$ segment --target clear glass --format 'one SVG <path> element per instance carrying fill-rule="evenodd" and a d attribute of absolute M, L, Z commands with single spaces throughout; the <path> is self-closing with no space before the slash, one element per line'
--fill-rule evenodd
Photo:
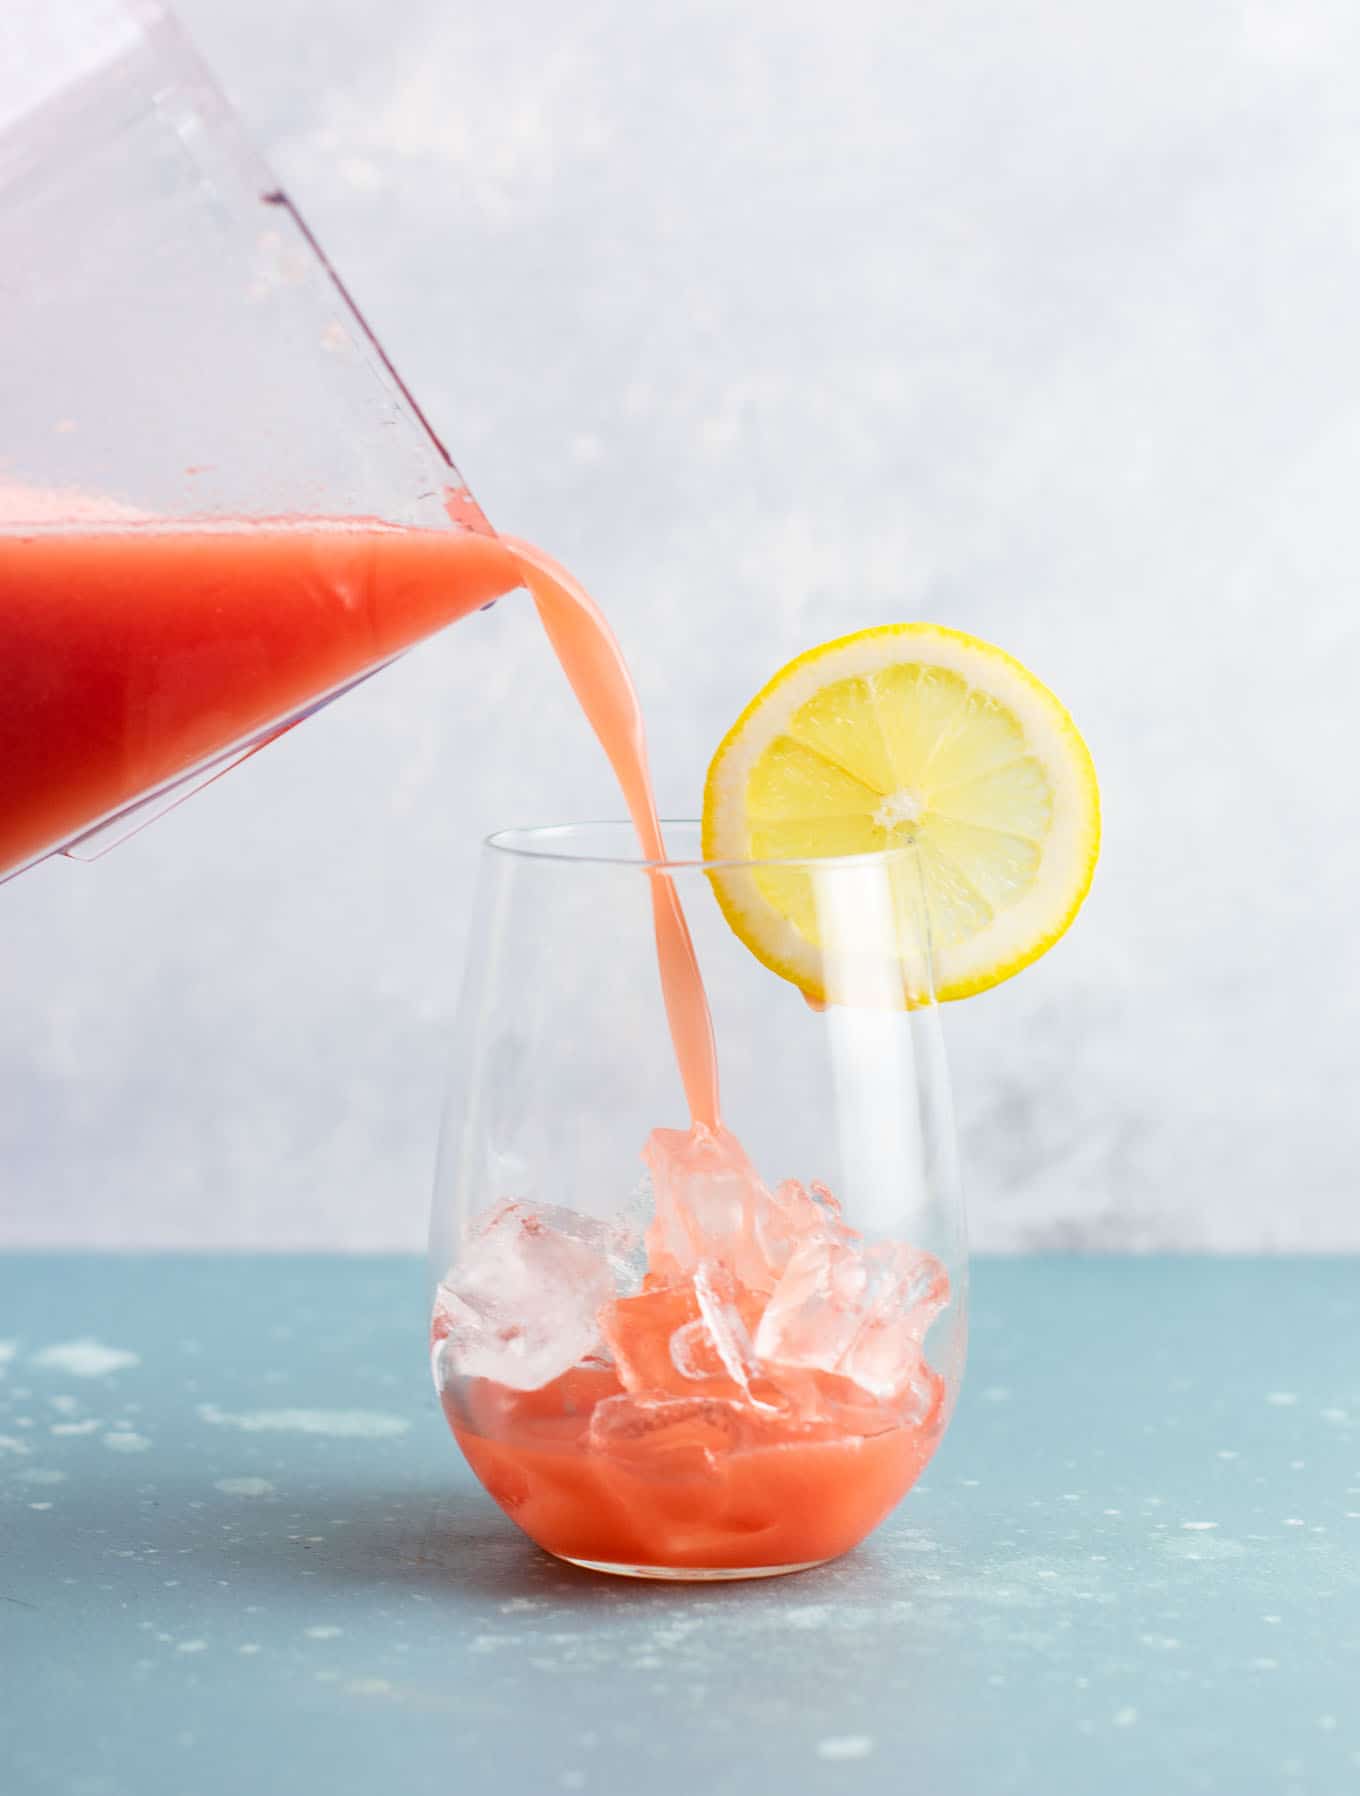
<path fill-rule="evenodd" d="M 704 864 L 696 824 L 668 824 L 665 867 L 638 861 L 628 825 L 577 825 L 500 834 L 485 844 L 433 1202 L 428 1309 L 435 1385 L 458 1444 L 488 1492 L 540 1547 L 590 1569 L 684 1580 L 776 1575 L 837 1557 L 873 1529 L 914 1483 L 941 1438 L 959 1389 L 966 1344 L 967 1250 L 949 1085 L 911 849 L 832 861 Z M 714 1021 L 723 1099 L 721 1133 L 692 1134 L 666 1027 L 652 933 L 651 880 L 673 879 L 691 927 Z M 836 1000 L 819 1009 L 758 961 L 728 926 L 717 900 L 750 879 L 804 882 L 819 916 L 823 981 Z"/>
<path fill-rule="evenodd" d="M 463 536 L 495 541 L 447 454 L 291 201 L 247 143 L 237 120 L 174 22 L 150 0 L 17 0 L 0 35 L 0 246 L 7 348 L 0 386 L 0 878 L 81 839 L 95 848 L 251 750 L 412 643 L 517 583 L 511 569 L 441 547 Z M 437 537 L 445 561 L 436 575 L 429 537 Z"/>

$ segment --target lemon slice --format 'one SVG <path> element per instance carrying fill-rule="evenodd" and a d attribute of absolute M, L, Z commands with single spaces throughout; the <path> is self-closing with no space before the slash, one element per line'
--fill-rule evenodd
<path fill-rule="evenodd" d="M 1036 960 L 1069 927 L 1091 884 L 1100 840 L 1099 794 L 1091 756 L 1066 711 L 1044 685 L 1004 651 L 954 629 L 915 623 L 864 630 L 808 651 L 776 674 L 739 717 L 713 757 L 704 791 L 703 853 L 710 862 L 860 855 L 899 846 L 915 847 L 892 908 L 899 913 L 890 953 L 907 961 L 902 906 L 928 919 L 930 982 L 938 999 L 957 999 L 994 986 Z M 717 868 L 709 877 L 731 928 L 760 960 L 815 999 L 840 996 L 828 967 L 835 958 L 834 923 L 813 872 L 785 866 Z M 851 931 L 860 947 L 885 954 L 885 925 L 861 911 Z M 906 981 L 905 1002 L 923 994 L 914 972 Z"/>

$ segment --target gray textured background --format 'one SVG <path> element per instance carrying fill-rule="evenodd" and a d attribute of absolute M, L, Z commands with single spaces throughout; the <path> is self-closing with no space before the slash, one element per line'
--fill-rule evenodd
<path fill-rule="evenodd" d="M 185 0 L 181 13 L 369 312 L 495 522 L 541 541 L 583 575 L 616 619 L 648 706 L 664 808 L 692 814 L 709 751 L 739 705 L 785 657 L 837 631 L 918 614 L 979 632 L 1017 652 L 1070 703 L 1096 755 L 1108 810 L 1104 864 L 1078 930 L 1038 968 L 947 1017 L 976 1239 L 985 1247 L 1360 1247 L 1353 1072 L 1359 973 L 1351 925 L 1355 881 L 1356 451 L 1360 428 L 1360 17 L 1348 0 L 991 4 L 554 5 Z M 422 1237 L 442 1073 L 479 835 L 498 823 L 615 812 L 610 784 L 523 602 L 454 629 L 97 866 L 49 863 L 0 890 L 0 1240 L 44 1242 L 413 1245 Z"/>

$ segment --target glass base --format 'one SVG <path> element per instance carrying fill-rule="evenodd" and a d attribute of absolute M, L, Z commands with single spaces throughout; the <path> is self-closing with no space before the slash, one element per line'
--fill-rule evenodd
<path fill-rule="evenodd" d="M 568 1563 L 588 1571 L 623 1577 L 674 1582 L 714 1582 L 777 1577 L 806 1571 L 830 1562 L 825 1559 L 804 1562 L 750 1567 L 686 1567 L 637 1565 L 619 1562 L 596 1562 L 563 1555 L 555 1555 Z"/>

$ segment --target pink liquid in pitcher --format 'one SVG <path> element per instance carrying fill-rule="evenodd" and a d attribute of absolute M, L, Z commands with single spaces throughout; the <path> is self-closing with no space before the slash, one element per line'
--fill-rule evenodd
<path fill-rule="evenodd" d="M 518 585 L 518 570 L 496 538 L 467 530 L 405 529 L 362 520 L 302 519 L 174 526 L 143 520 L 6 526 L 0 490 L 0 879 L 357 678 L 430 633 Z"/>

